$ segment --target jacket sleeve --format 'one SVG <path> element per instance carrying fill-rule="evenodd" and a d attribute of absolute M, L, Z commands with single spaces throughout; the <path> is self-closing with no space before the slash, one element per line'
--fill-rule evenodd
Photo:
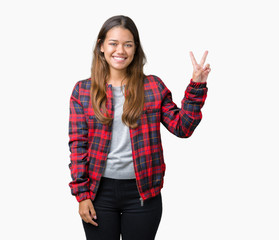
<path fill-rule="evenodd" d="M 72 195 L 75 195 L 78 202 L 90 198 L 89 184 L 88 169 L 88 128 L 84 113 L 83 107 L 80 101 L 79 93 L 80 87 L 79 81 L 75 86 L 71 95 L 70 100 L 70 106 L 69 129 L 69 143 L 68 143 L 70 150 L 70 162 L 69 166 L 71 173 L 72 180 L 69 184 L 71 191 Z"/>
<path fill-rule="evenodd" d="M 162 97 L 161 112 L 161 121 L 164 126 L 172 133 L 178 137 L 183 138 L 187 138 L 191 136 L 197 126 L 200 122 L 202 118 L 201 108 L 203 107 L 205 100 L 207 96 L 207 88 L 206 83 L 197 83 L 191 80 L 184 93 L 184 96 L 181 102 L 181 108 L 178 108 L 176 104 L 172 101 L 172 94 L 160 78 L 159 80 L 159 85 Z"/>

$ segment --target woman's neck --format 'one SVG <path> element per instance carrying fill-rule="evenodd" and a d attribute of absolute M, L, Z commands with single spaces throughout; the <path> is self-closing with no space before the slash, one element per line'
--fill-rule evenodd
<path fill-rule="evenodd" d="M 111 74 L 107 82 L 108 84 L 112 84 L 114 86 L 121 86 L 122 83 L 122 85 L 124 84 L 125 86 L 126 82 L 125 75 L 122 73 L 113 73 L 115 74 Z"/>

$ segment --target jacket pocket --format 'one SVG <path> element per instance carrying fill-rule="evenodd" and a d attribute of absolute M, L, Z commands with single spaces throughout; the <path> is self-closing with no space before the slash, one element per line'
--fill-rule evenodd
<path fill-rule="evenodd" d="M 152 186 L 155 187 L 161 187 L 163 185 L 165 172 L 165 166 L 164 162 L 161 166 L 160 171 L 159 169 L 154 172 L 152 176 Z"/>
<path fill-rule="evenodd" d="M 160 109 L 156 108 L 146 108 L 144 109 L 143 109 L 141 118 L 142 122 L 142 124 L 147 124 L 154 123 L 152 124 L 156 123 L 156 124 L 160 123 Z"/>
<path fill-rule="evenodd" d="M 158 112 L 161 110 L 157 108 L 147 107 L 146 107 L 143 109 L 143 113 L 150 113 L 155 112 L 153 113 Z"/>

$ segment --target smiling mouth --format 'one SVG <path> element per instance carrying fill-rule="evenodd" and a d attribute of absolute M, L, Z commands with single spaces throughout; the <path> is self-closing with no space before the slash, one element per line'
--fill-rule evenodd
<path fill-rule="evenodd" d="M 114 59 L 117 61 L 123 61 L 127 59 L 128 58 L 123 57 L 119 57 L 113 56 L 113 60 Z"/>

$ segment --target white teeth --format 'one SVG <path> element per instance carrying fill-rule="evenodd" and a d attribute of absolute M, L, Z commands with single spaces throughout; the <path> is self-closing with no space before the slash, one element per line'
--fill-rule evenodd
<path fill-rule="evenodd" d="M 125 60 L 125 58 L 118 57 L 114 57 L 114 59 L 119 60 Z"/>

